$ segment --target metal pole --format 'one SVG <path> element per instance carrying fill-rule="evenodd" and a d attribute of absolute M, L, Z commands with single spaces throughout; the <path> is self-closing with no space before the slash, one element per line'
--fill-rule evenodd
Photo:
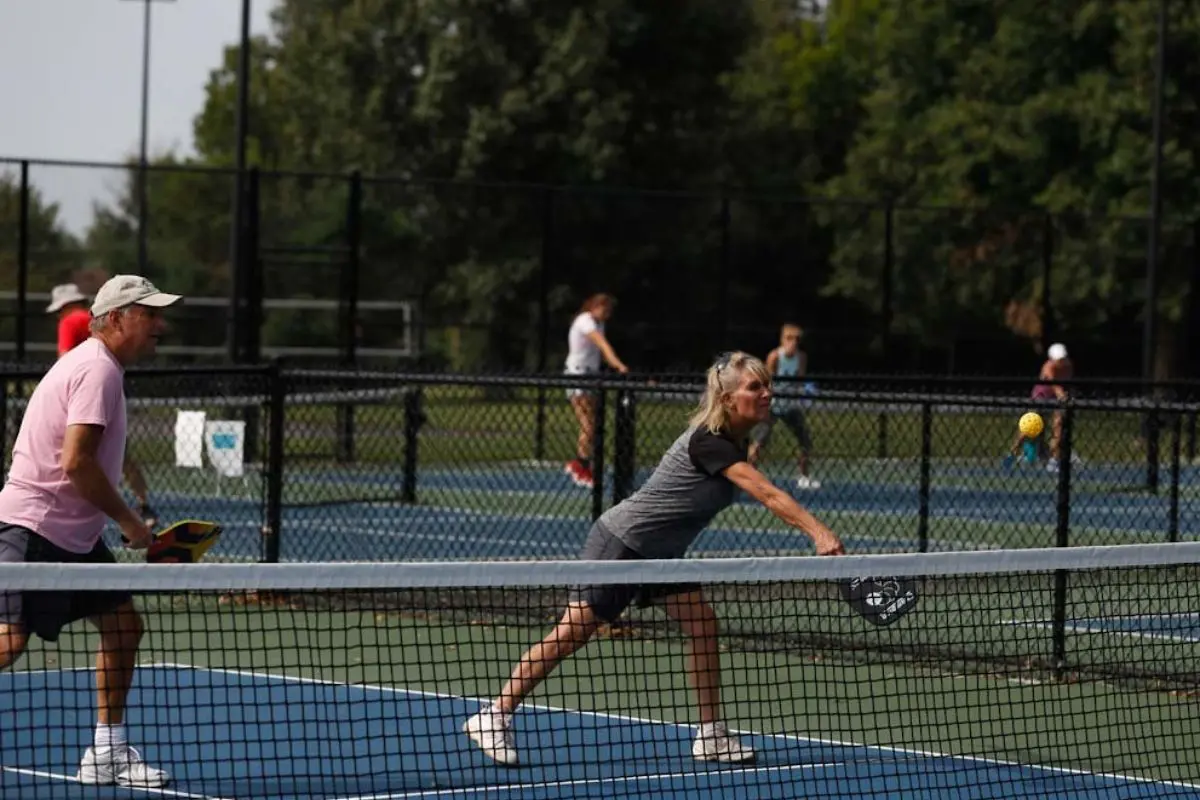
<path fill-rule="evenodd" d="M 231 259 L 232 271 L 228 345 L 231 358 L 234 362 L 242 361 L 244 354 L 243 339 L 246 322 L 244 309 L 247 279 L 246 270 L 246 255 L 242 244 L 245 210 L 245 197 L 246 141 L 248 126 L 248 88 L 250 65 L 249 52 L 250 48 L 249 33 L 251 0 L 242 0 L 240 42 L 237 81 L 237 101 L 235 121 L 235 173 L 231 230 Z"/>
<path fill-rule="evenodd" d="M 884 371 L 892 369 L 892 353 L 890 332 L 892 327 L 893 309 L 894 255 L 894 204 L 890 199 L 884 210 L 884 246 L 880 322 L 880 352 Z M 888 416 L 886 410 L 880 410 L 877 420 L 877 457 L 881 459 L 888 457 Z"/>
<path fill-rule="evenodd" d="M 147 252 L 148 220 L 147 189 L 149 82 L 151 34 L 151 0 L 143 0 L 144 11 L 143 20 L 143 52 L 142 69 L 140 145 L 137 194 L 138 198 L 138 260 L 139 274 L 146 275 L 148 260 Z"/>
<path fill-rule="evenodd" d="M 1042 333 L 1041 350 L 1044 355 L 1046 350 L 1053 341 L 1056 333 L 1055 329 L 1051 299 L 1051 279 L 1053 256 L 1053 245 L 1054 221 L 1052 216 L 1048 214 L 1044 217 L 1042 243 L 1042 304 L 1041 311 Z"/>
<path fill-rule="evenodd" d="M 1163 139 L 1163 101 L 1166 63 L 1165 58 L 1167 30 L 1167 0 L 1159 0 L 1158 13 L 1152 129 L 1153 135 L 1150 218 L 1147 258 L 1145 313 L 1143 343 L 1143 375 L 1146 381 L 1153 381 L 1157 346 L 1157 321 L 1158 273 L 1162 208 L 1161 181 Z"/>
<path fill-rule="evenodd" d="M 547 189 L 542 192 L 542 219 L 541 254 L 539 266 L 537 360 L 537 372 L 542 375 L 547 368 L 550 329 L 549 324 L 550 311 L 548 297 L 551 282 L 550 275 L 552 267 L 554 235 L 554 204 L 557 199 L 553 189 Z M 535 428 L 534 459 L 540 461 L 546 457 L 547 388 L 540 384 L 537 389 Z"/>
<path fill-rule="evenodd" d="M 23 160 L 20 165 L 20 188 L 18 216 L 17 289 L 17 311 L 15 338 L 16 357 L 17 361 L 25 361 L 27 342 L 29 251 L 30 184 L 29 179 L 29 162 Z"/>

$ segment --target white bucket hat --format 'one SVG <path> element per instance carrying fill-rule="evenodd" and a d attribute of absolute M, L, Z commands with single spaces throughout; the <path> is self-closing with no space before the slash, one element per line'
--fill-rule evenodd
<path fill-rule="evenodd" d="M 69 283 L 55 286 L 51 292 L 51 303 L 45 308 L 46 313 L 54 313 L 70 303 L 85 302 L 89 299 L 74 283 Z"/>
<path fill-rule="evenodd" d="M 1060 343 L 1053 343 L 1048 349 L 1048 356 L 1051 360 L 1058 361 L 1066 358 L 1068 354 L 1066 346 Z"/>
<path fill-rule="evenodd" d="M 97 293 L 91 308 L 92 316 L 100 316 L 114 310 L 133 304 L 159 308 L 169 306 L 182 299 L 181 295 L 168 294 L 160 291 L 146 278 L 134 275 L 117 275 L 107 281 Z"/>

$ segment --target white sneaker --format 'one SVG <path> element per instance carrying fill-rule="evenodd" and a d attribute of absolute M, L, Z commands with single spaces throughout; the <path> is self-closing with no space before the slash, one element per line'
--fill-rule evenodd
<path fill-rule="evenodd" d="M 508 766 L 518 765 L 519 760 L 511 729 L 511 715 L 485 708 L 467 720 L 463 727 L 463 732 L 490 758 L 500 764 Z"/>
<path fill-rule="evenodd" d="M 754 760 L 756 754 L 752 748 L 742 743 L 734 736 L 729 733 L 724 723 L 719 722 L 711 725 L 702 725 L 693 745 L 693 756 L 698 760 L 717 761 L 727 763 L 740 763 Z"/>
<path fill-rule="evenodd" d="M 821 483 L 816 479 L 806 475 L 800 475 L 796 480 L 796 488 L 804 490 L 815 490 L 821 488 Z"/>
<path fill-rule="evenodd" d="M 146 764 L 137 750 L 127 745 L 120 745 L 112 747 L 89 747 L 83 757 L 77 776 L 78 781 L 85 784 L 100 785 L 115 785 L 138 788 L 160 788 L 169 784 L 171 778 L 166 771 L 152 767 Z"/>

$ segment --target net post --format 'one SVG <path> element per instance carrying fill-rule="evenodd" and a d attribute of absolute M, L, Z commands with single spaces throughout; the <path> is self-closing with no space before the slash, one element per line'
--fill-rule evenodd
<path fill-rule="evenodd" d="M 420 386 L 413 386 L 404 392 L 404 417 L 403 428 L 404 450 L 401 495 L 401 502 L 408 504 L 416 504 L 416 495 L 419 431 L 423 420 L 422 407 L 422 390 Z"/>
<path fill-rule="evenodd" d="M 594 411 L 592 458 L 592 472 L 593 476 L 592 497 L 592 517 L 593 521 L 601 515 L 603 511 L 604 479 L 605 462 L 604 455 L 605 447 L 606 427 L 605 423 L 607 390 L 597 386 L 595 393 L 596 401 Z"/>
<path fill-rule="evenodd" d="M 932 402 L 924 401 L 921 406 L 921 449 L 920 453 L 918 538 L 919 552 L 928 552 L 930 501 L 930 472 L 932 452 Z"/>
<path fill-rule="evenodd" d="M 1074 417 L 1072 404 L 1069 399 L 1062 407 L 1063 421 L 1058 457 L 1059 469 L 1058 475 L 1056 513 L 1056 546 L 1062 548 L 1069 547 L 1072 442 Z M 1068 584 L 1068 571 L 1056 569 L 1055 580 L 1052 631 L 1053 665 L 1055 681 L 1061 681 L 1065 678 L 1067 666 L 1065 633 Z"/>
<path fill-rule="evenodd" d="M 1182 436 L 1182 415 L 1175 411 L 1171 414 L 1172 436 L 1169 499 L 1168 528 L 1168 541 L 1172 543 L 1179 542 L 1179 500 L 1180 468 Z"/>
<path fill-rule="evenodd" d="M 635 416 L 636 412 L 635 394 L 632 390 L 624 389 L 617 392 L 614 416 L 614 469 L 611 499 L 613 506 L 628 497 L 632 490 L 636 461 Z"/>
<path fill-rule="evenodd" d="M 285 457 L 284 452 L 284 439 L 286 404 L 285 382 L 280 363 L 277 359 L 272 361 L 266 374 L 269 386 L 269 397 L 268 418 L 269 422 L 267 463 L 266 467 L 267 493 L 266 524 L 263 531 L 263 562 L 278 563 L 280 556 L 280 541 L 282 521 L 282 489 Z"/>

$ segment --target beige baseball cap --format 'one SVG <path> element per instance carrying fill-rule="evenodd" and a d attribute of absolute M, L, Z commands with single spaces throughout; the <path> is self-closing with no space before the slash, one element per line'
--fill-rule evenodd
<path fill-rule="evenodd" d="M 88 298 L 79 288 L 75 283 L 56 285 L 51 292 L 51 303 L 45 308 L 46 313 L 53 313 L 58 311 L 65 306 L 71 303 L 87 302 Z"/>
<path fill-rule="evenodd" d="M 134 275 L 117 275 L 107 281 L 97 292 L 91 308 L 92 316 L 100 316 L 114 310 L 133 304 L 159 308 L 169 306 L 183 299 L 181 295 L 162 293 L 146 278 Z"/>

